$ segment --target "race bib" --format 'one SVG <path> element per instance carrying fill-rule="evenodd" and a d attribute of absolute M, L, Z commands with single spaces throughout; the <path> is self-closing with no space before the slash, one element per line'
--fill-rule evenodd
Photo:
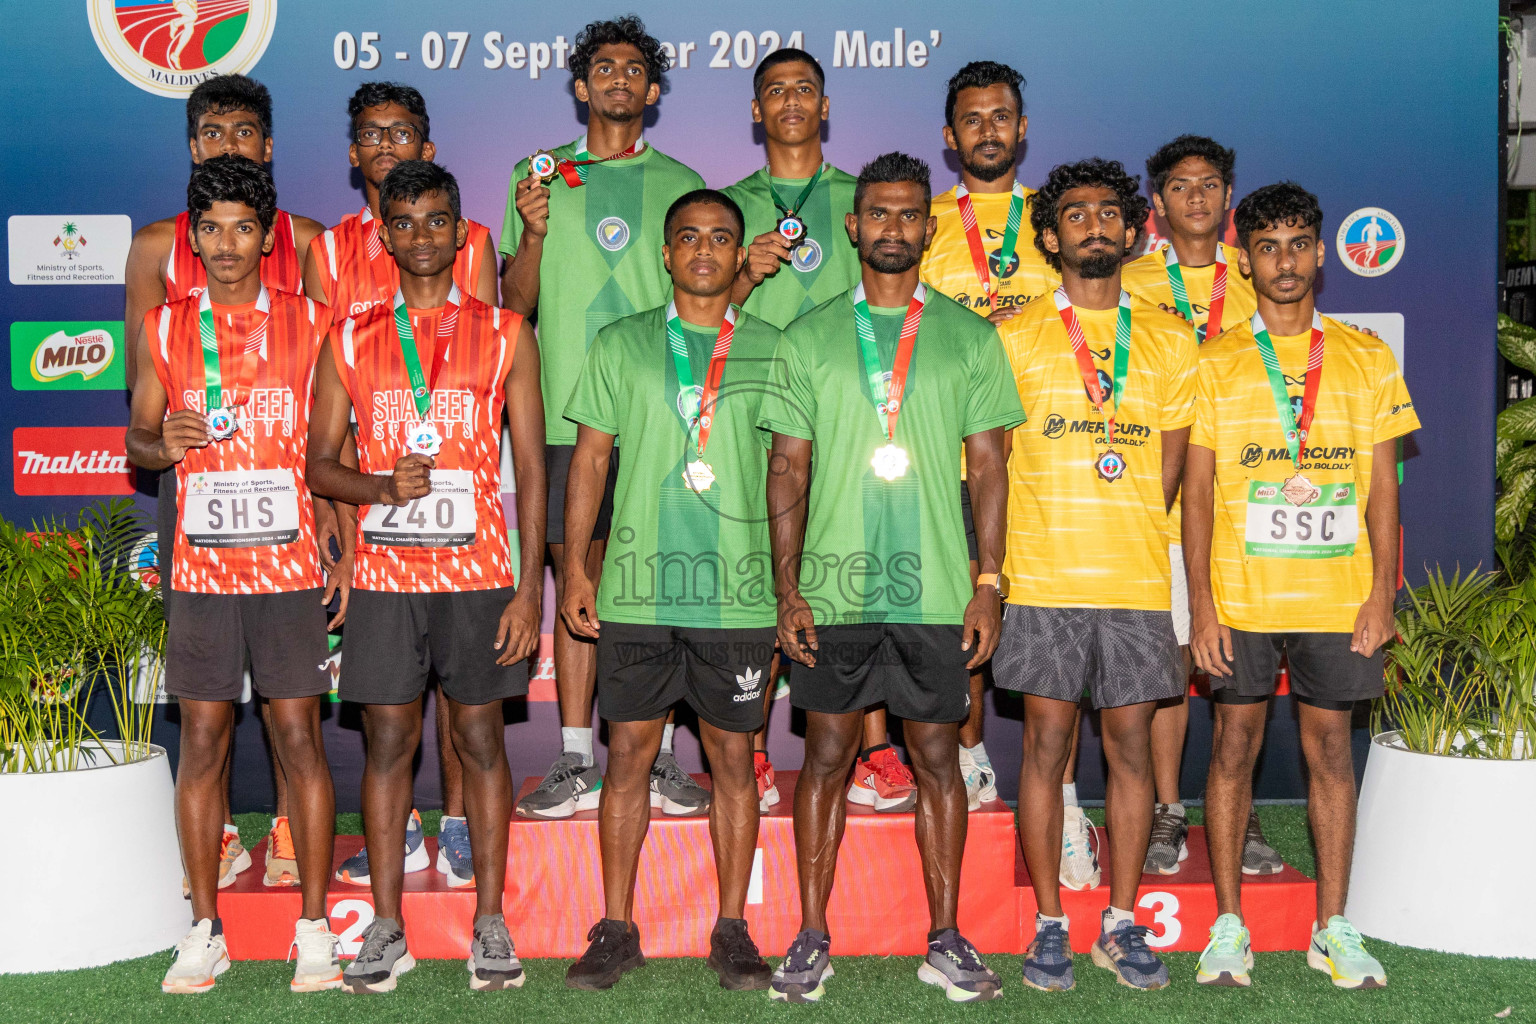
<path fill-rule="evenodd" d="M 293 471 L 286 469 L 269 470 L 204 472 L 189 474 L 181 500 L 183 533 L 193 546 L 229 548 L 283 545 L 297 541 L 299 532 L 299 492 Z"/>
<path fill-rule="evenodd" d="M 446 470 L 432 469 L 431 474 L 431 492 L 402 506 L 376 504 L 369 506 L 362 523 L 362 539 L 365 544 L 384 546 L 422 547 L 458 547 L 473 544 L 476 536 L 476 513 L 472 471 L 466 470 Z"/>
<path fill-rule="evenodd" d="M 1312 484 L 1299 474 L 1282 483 L 1250 481 L 1246 520 L 1245 553 L 1250 556 L 1317 559 L 1352 556 L 1355 550 L 1359 529 L 1354 483 Z"/>

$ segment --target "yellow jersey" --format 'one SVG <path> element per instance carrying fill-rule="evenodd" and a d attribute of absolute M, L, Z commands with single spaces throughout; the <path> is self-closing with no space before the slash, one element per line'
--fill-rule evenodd
<path fill-rule="evenodd" d="M 1011 582 L 1010 603 L 1052 607 L 1098 607 L 1164 611 L 1170 608 L 1169 522 L 1162 486 L 1162 433 L 1189 427 L 1193 421 L 1197 349 L 1193 331 L 1183 320 L 1141 300 L 1131 299 L 1131 347 L 1121 402 L 1117 410 L 1114 449 L 1124 457 L 1125 471 L 1117 480 L 1106 480 L 1094 468 L 1105 448 L 1105 421 L 1091 402 L 1058 309 L 1049 295 L 999 326 L 1020 396 L 1031 420 L 1013 431 L 1009 468 L 1008 520 L 1004 569 Z M 1075 311 L 1101 380 L 1112 379 L 1117 309 Z"/>
<path fill-rule="evenodd" d="M 1374 444 L 1404 436 L 1420 425 L 1395 358 L 1384 342 L 1324 316 L 1324 354 L 1317 403 L 1300 469 L 1290 458 L 1265 368 L 1250 325 L 1241 324 L 1200 348 L 1193 444 L 1212 450 L 1215 456 L 1215 497 L 1211 569 L 1212 589 L 1219 621 L 1231 628 L 1256 632 L 1352 632 L 1357 612 L 1372 588 L 1373 561 L 1365 519 L 1371 480 Z M 1295 409 L 1303 395 L 1311 332 L 1293 337 L 1270 336 Z"/>
<path fill-rule="evenodd" d="M 1195 320 L 1197 339 L 1203 342 L 1248 321 L 1257 309 L 1256 296 L 1251 280 L 1241 273 L 1237 249 L 1222 243 L 1220 247 L 1227 262 L 1226 288 L 1219 331 L 1207 330 L 1216 263 L 1197 268 L 1180 263 L 1180 270 Z M 1138 258 L 1122 268 L 1122 287 L 1133 296 L 1156 305 L 1176 309 L 1166 261 L 1170 246 L 1165 245 Z"/>
<path fill-rule="evenodd" d="M 998 290 L 998 306 L 1022 305 L 1057 288 L 1060 276 L 1050 268 L 1036 246 L 1029 213 L 1029 200 L 1035 190 L 1024 188 L 1025 203 L 1015 247 L 1015 257 L 998 279 L 1002 245 L 1012 193 L 969 193 L 983 245 L 989 257 L 989 277 Z M 990 298 L 977 273 L 963 226 L 955 187 L 932 198 L 931 213 L 937 222 L 934 235 L 924 254 L 920 268 L 922 281 L 984 317 L 991 312 Z"/>

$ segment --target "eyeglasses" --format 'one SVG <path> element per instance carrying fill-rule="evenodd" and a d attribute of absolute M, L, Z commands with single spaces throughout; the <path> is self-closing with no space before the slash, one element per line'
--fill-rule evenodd
<path fill-rule="evenodd" d="M 368 126 L 357 129 L 354 134 L 355 143 L 363 147 L 376 147 L 382 143 L 386 135 L 393 144 L 402 146 L 409 145 L 415 141 L 420 131 L 415 126 L 403 123 L 396 123 L 386 127 Z"/>

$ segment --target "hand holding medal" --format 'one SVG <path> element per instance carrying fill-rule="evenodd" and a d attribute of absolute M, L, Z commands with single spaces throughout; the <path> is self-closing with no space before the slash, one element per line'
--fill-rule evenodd
<path fill-rule="evenodd" d="M 404 425 L 404 446 L 412 454 L 433 458 L 442 450 L 443 436 L 431 419 L 432 394 L 446 362 L 458 318 L 460 294 L 455 284 L 451 289 L 437 326 L 433 355 L 432 375 L 429 382 L 423 372 L 412 326 L 403 294 L 397 290 L 394 309 L 394 320 L 402 358 L 410 384 L 410 391 L 417 417 L 416 422 Z"/>
<path fill-rule="evenodd" d="M 780 199 L 778 194 L 769 179 L 769 192 L 774 204 L 780 215 L 776 229 L 781 236 L 793 246 L 806 236 L 807 229 L 800 212 L 813 192 L 827 166 L 824 162 L 805 185 L 792 205 L 786 206 Z"/>
<path fill-rule="evenodd" d="M 249 382 L 244 380 L 248 368 L 254 378 L 256 359 L 264 347 L 269 298 L 264 284 L 258 294 L 250 329 L 236 348 L 233 361 L 234 369 L 229 388 L 225 389 L 217 330 L 210 297 L 206 288 L 199 299 L 199 331 L 205 378 L 205 418 L 209 434 L 214 442 L 229 440 L 240 431 L 239 407 L 232 401 L 235 395 L 243 393 L 242 402 L 249 397 Z"/>

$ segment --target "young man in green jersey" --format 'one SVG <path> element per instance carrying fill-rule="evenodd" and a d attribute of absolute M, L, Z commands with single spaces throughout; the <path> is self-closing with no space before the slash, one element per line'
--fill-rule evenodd
<path fill-rule="evenodd" d="M 765 496 L 768 459 L 766 437 L 756 426 L 780 336 L 779 329 L 731 306 L 732 285 L 746 257 L 742 210 L 724 193 L 701 189 L 677 199 L 666 215 L 664 256 L 674 287 L 668 304 L 614 322 L 595 337 L 565 413 L 580 425 L 565 504 L 567 581 L 561 613 L 572 633 L 596 642 L 599 708 L 610 729 L 609 757 L 599 810 L 605 913 L 591 931 L 589 948 L 566 972 L 569 987 L 604 990 L 644 962 L 633 912 L 635 877 L 650 818 L 649 780 L 670 709 L 683 699 L 696 711 L 711 770 L 710 828 L 719 882 L 719 916 L 711 938 L 710 964 L 726 989 L 766 989 L 770 971 L 749 934 L 744 911 L 759 827 L 752 747 L 774 655 L 775 618 Z M 616 485 L 609 569 L 599 589 L 585 572 L 587 550 L 616 438 L 628 448 Z"/>
<path fill-rule="evenodd" d="M 902 719 L 918 782 L 917 829 L 930 913 L 929 953 L 918 974 L 957 1001 L 991 999 L 1001 984 L 955 927 L 959 881 L 966 826 L 966 793 L 959 766 L 957 729 L 969 710 L 969 671 L 990 658 L 998 636 L 1006 490 L 1002 433 L 1025 419 L 995 326 L 920 283 L 918 264 L 932 230 L 928 165 L 902 153 L 888 153 L 863 168 L 846 228 L 861 257 L 861 283 L 792 322 L 779 349 L 779 383 L 764 400 L 760 424 L 773 435 L 768 504 L 781 650 L 802 665 L 790 698 L 807 716 L 805 755 L 795 796 L 795 830 L 803 925 L 772 981 L 773 998 L 801 1002 L 819 1000 L 830 972 L 827 907 L 846 811 L 842 790 L 860 741 L 863 709 L 882 701 Z M 983 573 L 974 589 L 968 576 L 959 490 L 961 445 L 966 449 Z"/>
<path fill-rule="evenodd" d="M 750 241 L 747 259 L 737 276 L 733 300 L 744 309 L 782 329 L 801 314 L 853 287 L 859 280 L 858 251 L 847 238 L 844 221 L 853 208 L 854 177 L 824 161 L 821 134 L 829 113 L 824 70 L 814 56 L 801 49 L 781 48 L 764 57 L 754 74 L 753 122 L 763 125 L 768 165 L 725 190 L 742 208 Z M 887 742 L 886 716 L 884 707 L 866 711 L 863 747 L 849 793 L 850 799 L 884 812 L 910 811 L 916 800 L 914 777 Z M 755 765 L 762 811 L 779 801 L 773 768 L 766 751 L 766 704 L 764 726 L 755 739 Z M 777 680 L 777 661 L 769 677 Z"/>
<path fill-rule="evenodd" d="M 677 197 L 704 185 L 701 176 L 650 146 L 641 135 L 646 109 L 659 100 L 670 59 L 637 17 L 589 23 L 577 36 L 569 61 L 576 99 L 589 109 L 588 131 L 578 140 L 520 161 L 512 174 L 500 251 L 507 257 L 501 276 L 502 305 L 527 316 L 537 311 L 546 422 L 549 542 L 557 608 L 563 601 L 565 578 L 563 503 L 578 426 L 562 416 L 587 350 L 598 329 L 619 318 L 666 303 L 671 285 L 661 258 L 664 214 Z M 560 617 L 554 625 L 554 662 L 562 728 L 562 750 L 540 786 L 516 805 L 519 815 L 560 819 L 597 806 L 603 776 L 595 764 L 591 723 L 596 664 L 594 644 L 572 636 Z M 653 804 L 673 813 L 697 813 L 708 807 L 708 793 L 683 773 L 672 756 L 669 727 L 652 776 Z M 615 456 L 589 547 L 586 575 L 599 582 L 612 514 Z"/>

